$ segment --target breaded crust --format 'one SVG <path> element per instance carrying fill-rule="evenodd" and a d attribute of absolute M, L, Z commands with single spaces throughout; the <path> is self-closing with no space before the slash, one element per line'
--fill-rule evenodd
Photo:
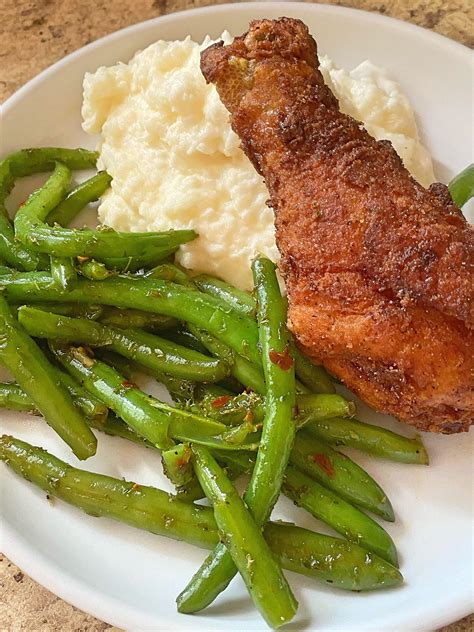
<path fill-rule="evenodd" d="M 249 31 L 229 45 L 215 44 L 201 54 L 201 69 L 207 81 L 215 83 L 221 99 L 231 114 L 231 123 L 253 165 L 265 178 L 275 213 L 276 235 L 289 298 L 289 325 L 303 349 L 332 372 L 371 406 L 407 421 L 421 429 L 449 433 L 467 430 L 474 420 L 474 233 L 442 184 L 425 189 L 411 177 L 388 141 L 376 142 L 357 121 L 339 111 L 338 103 L 319 72 L 316 43 L 300 20 L 285 18 L 251 22 Z"/>

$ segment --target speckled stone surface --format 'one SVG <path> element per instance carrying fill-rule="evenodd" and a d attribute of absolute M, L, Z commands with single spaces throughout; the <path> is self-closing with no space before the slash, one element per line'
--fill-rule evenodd
<path fill-rule="evenodd" d="M 183 9 L 222 3 L 205 0 L 118 0 L 109 3 L 92 0 L 3 0 L 0 24 L 0 101 L 4 100 L 23 84 L 42 70 L 67 54 L 100 37 L 134 23 Z M 74 608 L 37 584 L 0 554 L 0 632 L 118 632 L 117 628 L 112 627 Z M 474 0 L 347 0 L 343 2 L 326 0 L 330 4 L 336 4 L 378 12 L 428 28 L 471 47 L 474 47 Z M 474 615 L 444 628 L 442 632 L 474 632 Z"/>

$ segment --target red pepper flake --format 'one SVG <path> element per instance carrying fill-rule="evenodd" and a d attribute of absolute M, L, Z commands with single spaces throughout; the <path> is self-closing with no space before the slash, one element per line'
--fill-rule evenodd
<path fill-rule="evenodd" d="M 218 409 L 223 407 L 226 404 L 232 399 L 232 396 L 228 395 L 223 395 L 214 399 L 211 403 L 212 408 Z"/>
<path fill-rule="evenodd" d="M 85 262 L 89 260 L 89 257 L 85 256 L 82 256 L 80 255 L 76 257 L 79 264 L 85 263 Z"/>
<path fill-rule="evenodd" d="M 310 456 L 310 459 L 314 462 L 331 478 L 333 478 L 335 474 L 334 468 L 329 458 L 324 454 L 315 454 Z"/>
<path fill-rule="evenodd" d="M 132 491 L 139 491 L 141 489 L 141 485 L 137 484 L 138 483 L 133 483 L 132 487 L 131 488 Z"/>
<path fill-rule="evenodd" d="M 253 411 L 249 409 L 246 414 L 244 418 L 244 421 L 248 423 L 252 423 L 255 419 L 255 416 Z"/>
<path fill-rule="evenodd" d="M 281 353 L 274 350 L 270 350 L 269 355 L 271 362 L 279 366 L 283 370 L 288 371 L 293 365 L 293 359 L 290 354 L 288 346 L 286 346 L 284 351 Z"/>
<path fill-rule="evenodd" d="M 127 388 L 136 388 L 136 386 L 134 383 L 127 380 L 124 380 L 121 384 L 122 387 Z"/>

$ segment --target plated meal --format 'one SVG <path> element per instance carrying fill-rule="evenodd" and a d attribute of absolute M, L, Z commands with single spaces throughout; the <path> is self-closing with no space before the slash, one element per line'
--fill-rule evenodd
<path fill-rule="evenodd" d="M 0 460 L 46 493 L 94 515 L 112 518 L 144 530 L 212 550 L 177 598 L 178 612 L 191 614 L 207 608 L 239 572 L 256 607 L 271 628 L 292 621 L 299 607 L 284 568 L 346 591 L 392 589 L 403 583 L 395 542 L 371 514 L 391 523 L 396 515 L 385 490 L 356 462 L 338 449 L 343 446 L 400 463 L 428 465 L 429 456 L 418 434 L 408 437 L 358 419 L 355 402 L 340 389 L 340 382 L 377 411 L 388 413 L 423 431 L 450 434 L 467 431 L 474 420 L 473 370 L 473 232 L 460 209 L 474 194 L 474 166 L 468 167 L 446 186 L 435 182 L 430 156 L 420 141 L 413 112 L 400 87 L 369 62 L 348 73 L 317 54 L 316 43 L 301 20 L 255 20 L 244 35 L 216 42 L 160 41 L 136 55 L 130 63 L 101 69 L 84 79 L 83 129 L 100 135 L 98 151 L 47 147 L 18 150 L 0 162 L 0 287 L 0 361 L 13 379 L 0 385 L 0 406 L 41 415 L 81 461 L 94 455 L 102 432 L 160 452 L 164 471 L 176 493 L 87 471 L 7 434 L 0 439 Z M 271 513 L 280 493 L 330 528 L 338 537 L 278 520 Z M 51 172 L 45 183 L 8 216 L 6 200 L 18 178 L 41 172 Z M 68 227 L 85 207 L 99 198 L 99 228 Z M 172 401 L 155 397 L 136 385 L 144 374 L 166 387 Z M 100 169 L 71 188 L 72 171 Z M 233 482 L 245 475 L 242 497 Z"/>

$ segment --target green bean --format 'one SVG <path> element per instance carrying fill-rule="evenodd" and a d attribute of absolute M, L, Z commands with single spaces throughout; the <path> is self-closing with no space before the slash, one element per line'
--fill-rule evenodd
<path fill-rule="evenodd" d="M 156 446 L 165 449 L 172 447 L 171 437 L 180 441 L 201 443 L 210 447 L 233 450 L 242 449 L 256 450 L 258 444 L 258 437 L 245 437 L 241 444 L 226 440 L 225 434 L 229 429 L 223 424 L 165 404 L 146 394 L 129 382 L 111 367 L 102 362 L 87 355 L 83 348 L 69 348 L 50 343 L 53 353 L 66 370 L 74 377 L 92 394 L 100 399 L 114 412 L 126 422 L 129 427 Z"/>
<path fill-rule="evenodd" d="M 188 323 L 188 327 L 190 331 L 206 349 L 216 357 L 222 358 L 230 364 L 231 368 L 231 375 L 246 387 L 262 395 L 266 394 L 266 390 L 263 372 L 260 366 L 243 357 L 217 338 L 209 333 L 204 329 Z"/>
<path fill-rule="evenodd" d="M 243 291 L 220 279 L 206 275 L 198 275 L 191 280 L 202 290 L 225 301 L 231 305 L 233 309 L 244 315 L 254 316 L 256 312 L 256 302 L 254 297 L 247 292 Z M 303 353 L 298 350 L 291 337 L 290 342 L 292 354 L 295 360 L 295 368 L 296 374 L 300 381 L 313 392 L 322 393 L 334 393 L 334 387 L 329 377 L 322 366 L 313 364 Z"/>
<path fill-rule="evenodd" d="M 0 265 L 0 275 L 9 275 L 15 272 L 16 271 L 12 268 L 8 266 L 2 265 Z"/>
<path fill-rule="evenodd" d="M 334 450 L 328 445 L 305 430 L 301 430 L 296 437 L 290 459 L 291 464 L 295 466 L 319 482 L 324 486 L 334 491 L 347 501 L 369 510 L 387 520 L 393 522 L 394 518 L 393 508 L 386 494 L 374 480 L 361 468 L 348 457 Z"/>
<path fill-rule="evenodd" d="M 178 321 L 172 317 L 133 309 L 124 309 L 107 306 L 102 307 L 102 314 L 99 319 L 102 324 L 114 327 L 129 329 L 143 329 L 151 331 L 157 331 L 166 330 L 176 326 Z M 178 339 L 174 341 L 183 344 Z M 166 338 L 170 339 L 167 333 Z M 185 344 L 182 346 L 190 346 Z"/>
<path fill-rule="evenodd" d="M 64 258 L 51 256 L 50 259 L 51 275 L 54 282 L 60 290 L 67 291 L 72 288 L 77 280 L 77 273 L 71 258 Z"/>
<path fill-rule="evenodd" d="M 84 150 L 73 150 L 58 148 L 41 148 L 39 149 L 25 149 L 12 154 L 0 162 L 0 255 L 9 263 L 19 269 L 28 271 L 47 267 L 47 258 L 43 255 L 31 251 L 20 244 L 15 238 L 13 227 L 9 219 L 5 206 L 5 200 L 12 189 L 16 178 L 39 172 L 52 170 L 56 161 L 60 160 L 72 169 L 81 169 L 94 167 L 98 154 Z"/>
<path fill-rule="evenodd" d="M 28 198 L 27 202 L 20 208 L 14 220 L 15 234 L 21 242 L 37 251 L 60 257 L 68 257 L 85 256 L 101 260 L 108 257 L 125 257 L 149 253 L 165 255 L 175 251 L 178 246 L 195 238 L 195 232 L 190 230 L 174 231 L 159 233 L 120 233 L 107 228 L 96 230 L 85 229 L 79 230 L 48 226 L 45 222 L 48 215 L 64 196 L 66 186 L 70 178 L 70 170 L 64 165 L 57 162 L 55 170 L 46 183 Z"/>
<path fill-rule="evenodd" d="M 163 335 L 168 339 L 181 345 L 198 351 L 204 354 L 208 354 L 208 350 L 194 334 L 186 328 L 182 326 L 178 326 L 168 329 Z"/>
<path fill-rule="evenodd" d="M 468 166 L 451 180 L 448 186 L 449 191 L 454 202 L 459 208 L 462 208 L 466 202 L 474 196 L 474 163 Z"/>
<path fill-rule="evenodd" d="M 316 518 L 327 524 L 341 534 L 348 540 L 355 543 L 376 554 L 396 566 L 398 565 L 396 548 L 388 533 L 371 518 L 330 490 L 324 487 L 296 468 L 289 465 L 286 471 L 282 491 L 287 496 L 298 506 L 304 508 Z"/>
<path fill-rule="evenodd" d="M 183 285 L 196 289 L 192 280 L 184 270 L 176 264 L 168 263 L 163 263 L 143 273 L 144 278 L 154 278 L 171 281 Z"/>
<path fill-rule="evenodd" d="M 225 301 L 231 305 L 233 309 L 244 315 L 255 317 L 256 311 L 256 301 L 249 293 L 239 289 L 224 281 L 218 278 L 203 274 L 201 274 L 192 278 L 197 287 L 203 291 L 219 298 Z"/>
<path fill-rule="evenodd" d="M 96 441 L 95 437 L 88 427 L 84 419 L 74 405 L 70 395 L 58 380 L 48 361 L 37 345 L 24 331 L 13 317 L 6 301 L 0 295 L 0 362 L 13 376 L 17 382 L 29 396 L 49 424 L 70 447 L 78 458 L 83 459 L 93 455 L 96 450 Z"/>
<path fill-rule="evenodd" d="M 429 465 L 429 456 L 420 438 L 417 434 L 413 439 L 408 438 L 381 427 L 369 424 L 353 419 L 335 417 L 325 419 L 313 420 L 306 426 L 306 430 L 331 445 L 351 447 L 370 454 L 398 462 Z"/>
<path fill-rule="evenodd" d="M 31 399 L 19 385 L 12 383 L 0 383 L 0 408 L 3 408 L 11 410 L 27 412 L 37 412 L 37 408 Z"/>
<path fill-rule="evenodd" d="M 195 387 L 194 383 L 170 375 L 156 370 L 150 371 L 144 366 L 132 360 L 127 359 L 122 356 L 106 350 L 98 350 L 95 352 L 100 359 L 114 368 L 132 382 L 136 373 L 143 373 L 152 377 L 166 387 L 172 396 L 180 400 L 187 400 L 193 397 Z"/>
<path fill-rule="evenodd" d="M 84 304 L 78 303 L 77 304 L 71 303 L 48 303 L 34 302 L 34 308 L 42 311 L 66 316 L 83 318 L 91 320 L 98 320 L 100 316 L 104 313 L 104 306 L 85 303 Z"/>
<path fill-rule="evenodd" d="M 292 525 L 281 525 L 270 522 L 265 526 L 264 535 L 272 550 L 280 553 L 280 561 L 284 568 L 313 577 L 317 574 L 319 578 L 334 587 L 343 588 L 347 590 L 371 590 L 377 588 L 397 586 L 403 582 L 402 576 L 396 568 L 380 558 L 355 544 L 336 538 L 320 534 Z M 380 581 L 374 581 L 377 574 Z"/>
<path fill-rule="evenodd" d="M 16 178 L 31 175 L 35 173 L 51 171 L 55 168 L 55 163 L 60 162 L 64 164 L 71 170 L 81 170 L 94 168 L 98 157 L 97 152 L 79 148 L 75 149 L 51 147 L 44 147 L 40 148 L 30 148 L 20 150 L 6 157 L 0 164 L 0 178 L 7 178 L 10 191 Z"/>
<path fill-rule="evenodd" d="M 80 385 L 74 383 L 74 381 L 69 375 L 65 374 L 58 370 L 58 376 L 60 380 L 73 399 L 74 404 L 89 418 L 96 419 L 98 424 L 107 417 L 108 410 L 106 406 L 91 396 L 82 389 Z M 32 400 L 21 387 L 12 383 L 0 383 L 0 408 L 4 408 L 13 410 L 38 413 L 36 406 Z"/>
<path fill-rule="evenodd" d="M 93 281 L 106 279 L 116 274 L 115 272 L 108 269 L 104 264 L 93 259 L 88 259 L 81 262 L 79 268 L 81 275 L 88 279 Z"/>
<path fill-rule="evenodd" d="M 335 389 L 333 383 L 323 367 L 315 364 L 297 348 L 292 337 L 290 343 L 291 352 L 295 360 L 295 370 L 298 377 L 304 385 L 308 387 L 312 392 L 319 393 L 334 393 Z"/>
<path fill-rule="evenodd" d="M 216 523 L 223 541 L 241 575 L 256 606 L 270 626 L 276 628 L 290 621 L 296 612 L 298 605 L 284 576 L 277 561 L 268 547 L 261 532 L 235 488 L 215 460 L 205 448 L 193 445 L 193 465 L 198 479 L 213 507 Z"/>
<path fill-rule="evenodd" d="M 177 487 L 182 487 L 192 481 L 194 477 L 193 468 L 191 462 L 192 452 L 189 445 L 181 443 L 174 446 L 168 450 L 162 452 L 162 463 L 164 472 L 168 479 Z"/>
<path fill-rule="evenodd" d="M 258 364 L 261 360 L 257 346 L 258 336 L 256 324 L 250 319 L 239 316 L 215 298 L 171 282 L 155 279 L 136 279 L 120 276 L 95 282 L 79 279 L 76 287 L 68 293 L 62 293 L 55 288 L 49 275 L 45 273 L 24 273 L 1 276 L 0 281 L 7 299 L 12 302 L 24 301 L 29 303 L 51 301 L 107 304 L 117 307 L 133 308 L 174 317 L 206 329 L 242 356 Z"/>
<path fill-rule="evenodd" d="M 47 223 L 51 225 L 57 224 L 63 227 L 67 227 L 80 211 L 88 204 L 100 198 L 110 185 L 111 177 L 104 171 L 100 171 L 92 177 L 76 186 L 48 215 L 46 219 Z"/>
<path fill-rule="evenodd" d="M 11 437 L 3 436 L 0 440 L 0 460 L 17 473 L 49 494 L 82 509 L 90 515 L 108 517 L 155 534 L 187 542 L 203 548 L 212 548 L 220 540 L 211 508 L 180 501 L 176 497 L 155 488 L 108 477 L 72 467 L 43 450 Z M 280 558 L 285 568 L 329 583 L 333 586 L 347 590 L 371 590 L 399 585 L 404 580 L 398 570 L 383 560 L 354 544 L 286 524 L 268 522 L 264 534 L 274 554 Z"/>
<path fill-rule="evenodd" d="M 12 266 L 20 270 L 29 271 L 47 267 L 47 259 L 44 255 L 40 255 L 31 251 L 20 244 L 15 239 L 14 229 L 5 209 L 0 201 L 0 255 Z"/>
<path fill-rule="evenodd" d="M 252 265 L 257 302 L 257 317 L 259 328 L 259 340 L 262 353 L 265 381 L 267 389 L 262 436 L 255 465 L 244 499 L 255 520 L 257 526 L 264 526 L 278 497 L 291 450 L 296 429 L 293 419 L 295 404 L 295 387 L 294 362 L 289 353 L 289 337 L 286 325 L 286 307 L 280 292 L 274 264 L 265 258 L 257 258 Z M 180 612 L 193 612 L 209 605 L 228 584 L 237 571 L 230 563 L 230 552 L 220 543 L 207 559 L 178 598 L 178 608 Z M 200 482 L 206 492 L 204 484 L 200 477 Z"/>
<path fill-rule="evenodd" d="M 65 197 L 67 188 L 71 178 L 71 172 L 67 166 L 57 161 L 53 172 L 44 185 L 30 195 L 24 204 L 19 208 L 14 219 L 15 235 L 23 244 L 30 247 L 35 245 L 35 232 L 40 220 L 46 218 L 50 211 Z M 50 252 L 46 251 L 47 254 L 59 256 L 68 256 L 61 253 Z"/>
<path fill-rule="evenodd" d="M 201 392 L 201 400 L 188 403 L 191 409 L 199 411 L 204 415 L 218 420 L 225 424 L 241 423 L 246 417 L 258 422 L 263 421 L 264 409 L 262 398 L 254 393 L 242 393 L 236 396 L 232 396 L 227 393 L 216 393 L 211 391 L 207 393 Z M 296 407 L 297 415 L 294 420 L 297 427 L 307 426 L 311 428 L 313 422 L 343 415 L 352 416 L 355 407 L 353 402 L 348 401 L 338 394 L 297 394 L 296 399 Z"/>
<path fill-rule="evenodd" d="M 180 245 L 166 248 L 146 251 L 145 254 L 123 257 L 101 257 L 101 261 L 108 267 L 106 268 L 125 273 L 140 273 L 145 270 L 163 263 L 171 255 L 175 253 Z"/>
<path fill-rule="evenodd" d="M 144 331 L 128 329 L 115 329 L 90 320 L 72 318 L 40 311 L 31 307 L 23 306 L 18 310 L 18 317 L 21 324 L 32 336 L 65 342 L 83 343 L 93 347 L 106 347 L 112 351 L 135 361 L 153 371 L 164 372 L 176 377 L 191 381 L 215 382 L 227 375 L 229 371 L 228 365 L 222 361 L 214 359 Z"/>

